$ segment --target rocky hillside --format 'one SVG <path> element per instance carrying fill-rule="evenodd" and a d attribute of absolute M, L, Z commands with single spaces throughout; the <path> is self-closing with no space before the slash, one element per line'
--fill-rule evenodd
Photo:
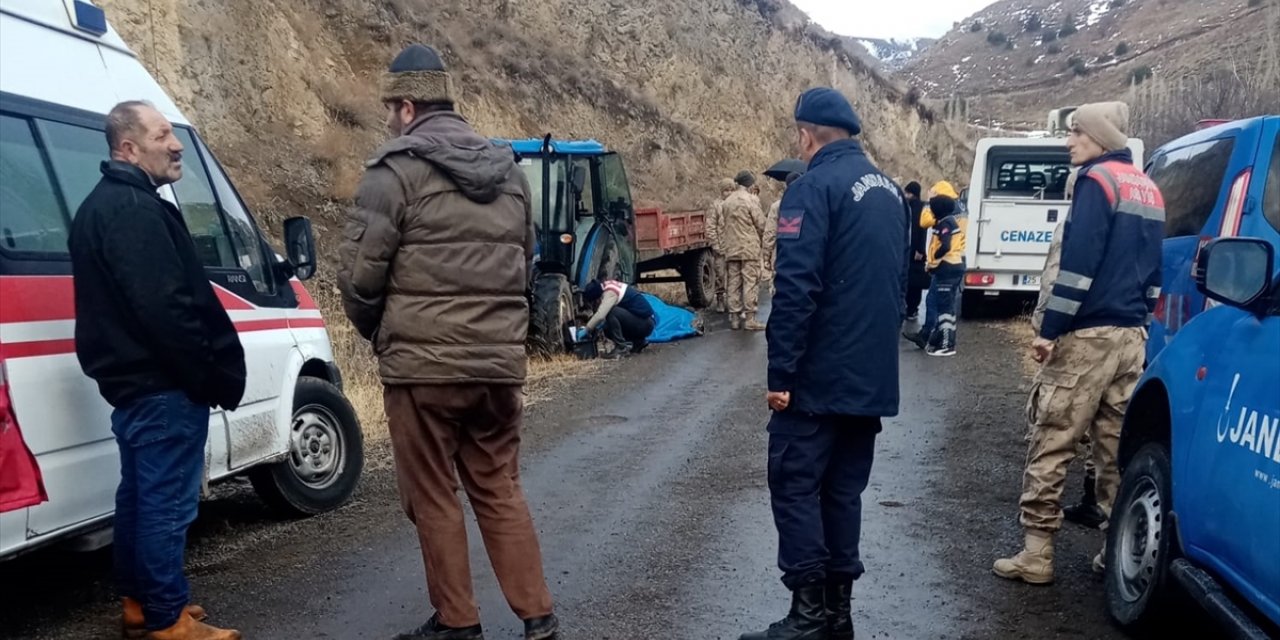
<path fill-rule="evenodd" d="M 908 64 L 903 78 L 932 99 L 963 98 L 969 120 L 1041 127 L 1048 109 L 1095 100 L 1124 98 L 1133 86 L 1155 80 L 1167 83 L 1199 82 L 1216 74 L 1233 73 L 1262 90 L 1273 81 L 1280 84 L 1276 39 L 1280 28 L 1280 0 L 1002 0 L 966 20 Z M 1203 116 L 1237 117 L 1248 113 L 1216 113 Z"/>
<path fill-rule="evenodd" d="M 688 206 L 707 198 L 716 180 L 744 168 L 759 171 L 790 153 L 792 134 L 789 117 L 796 95 L 811 85 L 832 85 L 852 98 L 864 119 L 868 151 L 892 174 L 926 180 L 966 173 L 969 153 L 949 129 L 924 108 L 906 101 L 901 88 L 849 53 L 843 43 L 809 25 L 807 18 L 784 0 L 603 0 L 595 3 L 570 0 L 464 0 L 444 3 L 425 0 L 297 0 L 289 3 L 246 0 L 101 0 L 114 26 L 203 131 L 257 213 L 275 230 L 283 216 L 304 212 L 314 217 L 324 245 L 331 242 L 360 174 L 362 160 L 385 136 L 376 90 L 378 75 L 398 50 L 410 42 L 430 43 L 443 51 L 461 93 L 461 109 L 486 136 L 529 137 L 551 132 L 559 137 L 594 137 L 623 152 L 637 198 Z"/>

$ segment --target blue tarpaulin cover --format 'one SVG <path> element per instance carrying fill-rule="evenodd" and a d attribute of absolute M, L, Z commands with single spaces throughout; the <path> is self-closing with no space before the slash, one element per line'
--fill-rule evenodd
<path fill-rule="evenodd" d="M 695 313 L 686 309 L 668 304 L 648 293 L 643 293 L 644 297 L 653 309 L 656 317 L 656 325 L 649 339 L 649 343 L 666 343 L 694 336 L 701 335 L 700 324 L 697 320 Z"/>

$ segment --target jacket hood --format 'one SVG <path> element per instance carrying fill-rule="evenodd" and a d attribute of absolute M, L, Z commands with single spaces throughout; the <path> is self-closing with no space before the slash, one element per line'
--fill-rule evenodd
<path fill-rule="evenodd" d="M 933 185 L 932 189 L 936 195 L 945 196 L 954 200 L 959 200 L 959 195 L 952 184 L 946 181 L 940 181 Z"/>
<path fill-rule="evenodd" d="M 481 203 L 494 202 L 502 192 L 502 187 L 516 167 L 512 149 L 498 146 L 476 133 L 469 123 L 455 112 L 438 112 L 424 115 L 409 125 L 405 134 L 390 141 L 377 150 L 367 166 L 375 166 L 392 154 L 407 153 L 422 158 L 446 173 L 468 199 Z"/>

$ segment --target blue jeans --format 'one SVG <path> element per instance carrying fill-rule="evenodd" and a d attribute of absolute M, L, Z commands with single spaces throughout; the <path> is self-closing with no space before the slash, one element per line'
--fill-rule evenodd
<path fill-rule="evenodd" d="M 789 412 L 774 413 L 769 425 L 768 481 L 775 524 L 779 535 L 778 564 L 783 573 L 782 581 L 790 590 L 842 579 L 858 579 L 865 571 L 859 552 L 862 507 L 861 496 L 868 483 L 874 455 L 874 441 L 881 428 L 880 418 L 871 417 L 815 416 Z"/>
<path fill-rule="evenodd" d="M 197 514 L 210 412 L 209 407 L 192 403 L 184 393 L 175 391 L 143 397 L 115 409 L 110 419 L 120 452 L 121 480 L 117 491 L 114 525 L 114 554 L 115 576 L 120 595 L 140 601 L 149 631 L 165 629 L 175 624 L 190 599 L 189 586 L 184 574 L 184 557 L 187 531 Z"/>
<path fill-rule="evenodd" d="M 964 265 L 954 265 L 943 263 L 934 269 L 926 301 L 926 316 L 919 335 L 925 338 L 931 347 L 945 347 L 954 349 L 956 345 L 958 306 L 965 269 Z"/>

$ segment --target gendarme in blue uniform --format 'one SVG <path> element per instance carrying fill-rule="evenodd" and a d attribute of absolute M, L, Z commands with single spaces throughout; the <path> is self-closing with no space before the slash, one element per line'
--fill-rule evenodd
<path fill-rule="evenodd" d="M 769 353 L 768 382 L 770 391 L 792 391 L 791 411 L 810 414 L 883 417 L 897 415 L 899 399 L 898 370 L 898 337 L 903 316 L 909 235 L 907 205 L 899 187 L 872 165 L 857 142 L 851 139 L 828 144 L 812 160 L 809 170 L 786 191 L 780 207 L 775 292 L 767 330 Z"/>
<path fill-rule="evenodd" d="M 779 561 L 784 583 L 795 593 L 791 617 L 802 621 L 810 589 L 824 589 L 827 607 L 840 602 L 847 612 L 850 585 L 865 571 L 858 552 L 861 517 L 861 494 L 867 485 L 881 418 L 899 413 L 898 336 L 905 313 L 906 278 L 909 259 L 909 208 L 902 190 L 870 162 L 858 142 L 850 138 L 827 143 L 812 158 L 807 172 L 787 190 L 780 206 L 777 240 L 776 290 L 767 329 L 769 390 L 791 393 L 790 407 L 773 415 L 769 425 L 769 482 L 774 518 L 779 534 Z M 831 89 L 814 89 L 801 96 L 796 109 L 796 121 L 839 128 L 856 135 L 861 128 L 847 100 Z"/>

